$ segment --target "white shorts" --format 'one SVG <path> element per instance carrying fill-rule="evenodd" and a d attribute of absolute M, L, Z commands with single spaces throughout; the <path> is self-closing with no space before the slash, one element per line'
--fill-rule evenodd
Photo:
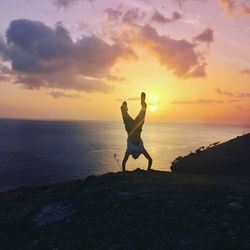
<path fill-rule="evenodd" d="M 135 146 L 137 145 L 132 144 L 129 140 L 128 138 L 127 140 L 127 151 L 130 156 L 131 154 L 133 158 L 136 159 L 142 154 L 146 152 L 145 148 L 144 147 L 143 141 L 141 140 L 139 145 Z"/>

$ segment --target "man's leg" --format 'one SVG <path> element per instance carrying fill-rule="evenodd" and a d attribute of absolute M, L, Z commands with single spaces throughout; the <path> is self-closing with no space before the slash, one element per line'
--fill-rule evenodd
<path fill-rule="evenodd" d="M 151 157 L 145 149 L 145 152 L 142 154 L 147 158 L 148 162 L 148 167 L 147 171 L 150 171 L 151 169 L 152 163 L 153 161 Z"/>
<path fill-rule="evenodd" d="M 146 95 L 143 91 L 141 94 L 141 109 L 139 113 L 135 119 L 136 125 L 137 123 L 137 127 L 141 127 L 140 126 L 142 127 L 144 123 L 146 113 L 147 105 L 145 101 L 146 97 Z"/>
<path fill-rule="evenodd" d="M 125 174 L 126 164 L 127 161 L 129 157 L 129 154 L 126 150 L 122 163 L 122 170 L 123 174 Z"/>
<path fill-rule="evenodd" d="M 126 127 L 129 126 L 130 123 L 134 121 L 133 120 L 129 114 L 128 115 L 128 110 L 127 103 L 125 100 L 122 104 L 121 108 L 122 118 L 123 116 L 123 121 Z"/>

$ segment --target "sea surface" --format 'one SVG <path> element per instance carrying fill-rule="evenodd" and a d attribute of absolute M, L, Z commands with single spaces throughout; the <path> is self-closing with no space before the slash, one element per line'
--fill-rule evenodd
<path fill-rule="evenodd" d="M 0 191 L 4 191 L 10 189 L 22 186 L 28 186 L 43 185 L 63 181 L 77 179 L 82 179 L 89 175 L 99 175 L 108 172 L 116 172 L 121 170 L 121 163 L 126 147 L 126 140 L 127 136 L 122 122 L 74 121 L 46 121 L 12 120 L 0 119 Z M 180 155 L 184 155 L 202 146 L 207 146 L 212 143 L 217 142 L 223 142 L 242 134 L 245 132 L 250 132 L 250 127 L 238 126 L 207 125 L 191 124 L 154 123 L 145 123 L 143 128 L 142 137 L 145 147 L 153 159 L 153 169 L 168 171 L 173 160 Z M 147 169 L 147 162 L 142 155 L 138 160 L 130 158 L 127 164 L 127 170 L 138 168 Z"/>

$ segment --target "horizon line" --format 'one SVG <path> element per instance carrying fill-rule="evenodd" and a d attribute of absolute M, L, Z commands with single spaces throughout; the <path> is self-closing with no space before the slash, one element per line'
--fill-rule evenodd
<path fill-rule="evenodd" d="M 30 121 L 57 122 L 122 122 L 122 120 L 106 120 L 88 119 L 65 119 L 57 118 L 59 119 L 43 118 L 26 118 L 6 117 L 0 117 L 0 120 L 7 120 L 26 121 Z M 157 121 L 153 122 L 151 121 L 147 121 L 147 123 L 151 123 L 166 124 L 180 124 L 207 125 L 226 126 L 235 126 L 250 127 L 250 124 L 245 124 L 227 123 L 216 123 L 210 122 L 186 121 L 171 121 L 165 122 Z"/>

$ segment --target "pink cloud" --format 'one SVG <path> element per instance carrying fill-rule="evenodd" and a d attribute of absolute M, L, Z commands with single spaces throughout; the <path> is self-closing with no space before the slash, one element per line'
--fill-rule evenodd
<path fill-rule="evenodd" d="M 246 69 L 240 70 L 239 72 L 243 74 L 247 74 L 248 75 L 249 74 L 250 76 L 250 68 L 248 68 Z"/>
<path fill-rule="evenodd" d="M 161 13 L 159 11 L 155 10 L 152 16 L 152 19 L 151 20 L 158 23 L 163 24 L 173 23 L 174 22 L 181 19 L 182 17 L 182 15 L 178 12 L 173 12 L 171 17 L 166 17 Z"/>
<path fill-rule="evenodd" d="M 204 42 L 208 44 L 212 43 L 214 40 L 214 32 L 211 28 L 207 28 L 199 34 L 195 37 L 194 36 L 194 41 L 203 42 Z"/>
<path fill-rule="evenodd" d="M 51 0 L 55 6 L 56 5 L 58 7 L 65 7 L 63 8 L 70 7 L 72 5 L 77 3 L 81 1 L 88 1 L 90 2 L 94 0 Z"/>
<path fill-rule="evenodd" d="M 240 5 L 239 5 L 241 10 L 243 14 L 248 15 L 250 15 L 250 5 L 248 5 L 244 3 L 240 3 Z"/>
<path fill-rule="evenodd" d="M 133 23 L 143 18 L 145 14 L 144 12 L 141 13 L 139 9 L 140 8 L 133 8 L 128 10 L 124 13 L 123 18 L 123 22 L 126 23 Z"/>
<path fill-rule="evenodd" d="M 119 16 L 120 18 L 123 14 L 123 12 L 119 10 L 117 10 L 110 8 L 105 9 L 104 11 L 107 15 L 108 16 L 108 20 L 111 21 L 119 19 Z"/>

